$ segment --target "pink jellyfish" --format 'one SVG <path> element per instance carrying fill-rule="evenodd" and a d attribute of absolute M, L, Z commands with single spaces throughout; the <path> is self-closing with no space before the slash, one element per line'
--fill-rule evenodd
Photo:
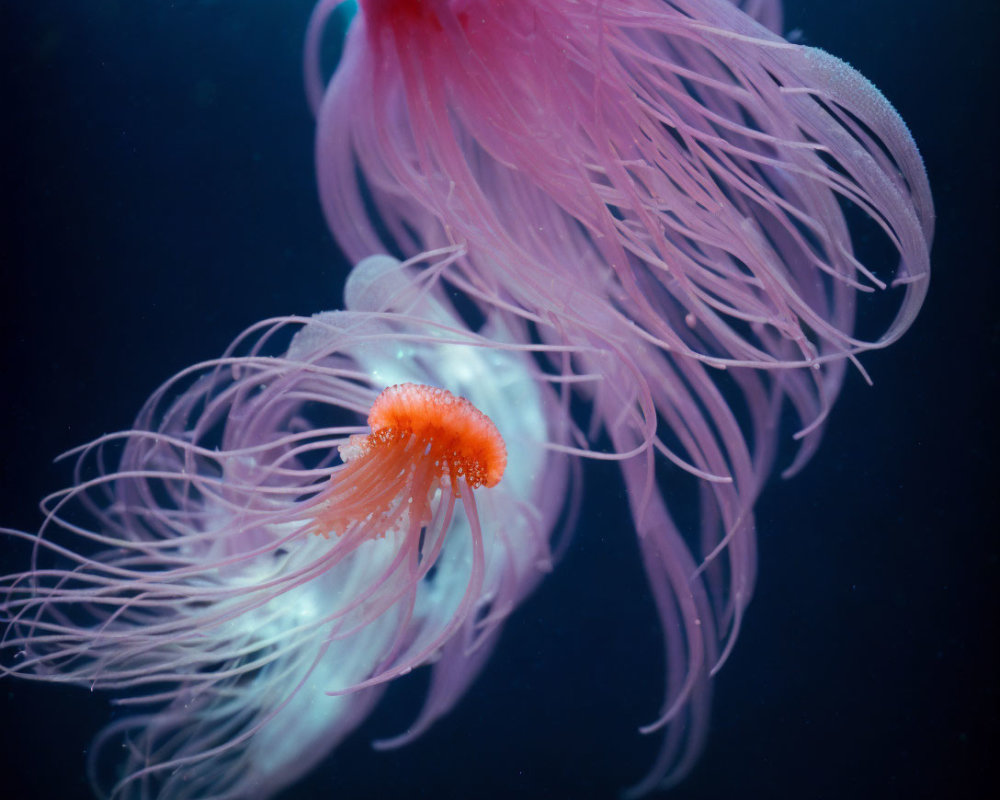
<path fill-rule="evenodd" d="M 499 310 L 521 340 L 572 346 L 578 372 L 603 378 L 582 384 L 580 395 L 593 405 L 592 433 L 606 433 L 615 452 L 592 456 L 620 459 L 649 580 L 663 625 L 666 665 L 664 703 L 647 731 L 665 729 L 661 754 L 636 793 L 669 786 L 690 770 L 707 732 L 710 682 L 735 642 L 755 578 L 754 503 L 771 469 L 785 411 L 797 421 L 798 454 L 784 474 L 799 470 L 814 451 L 849 363 L 859 367 L 858 353 L 893 343 L 914 320 L 927 290 L 934 210 L 922 161 L 903 121 L 878 90 L 845 63 L 821 51 L 787 42 L 779 34 L 780 4 L 718 0 L 361 0 L 335 73 L 325 86 L 319 61 L 324 25 L 339 2 L 320 0 L 312 17 L 306 45 L 306 86 L 318 120 L 316 151 L 320 194 L 329 225 L 350 258 L 381 251 L 406 256 L 428 248 L 460 244 L 469 254 L 435 275 L 486 309 Z M 666 502 L 691 491 L 701 511 L 698 532 L 680 530 Z"/>
<path fill-rule="evenodd" d="M 426 663 L 434 664 L 423 710 L 404 735 L 380 744 L 391 747 L 413 739 L 456 702 L 485 663 L 505 619 L 550 567 L 552 534 L 571 493 L 568 459 L 550 446 L 567 438 L 562 407 L 524 346 L 512 344 L 500 321 L 487 321 L 482 335 L 470 333 L 439 294 L 404 277 L 411 266 L 378 256 L 357 266 L 347 284 L 348 311 L 265 320 L 242 334 L 222 357 L 185 369 L 153 393 L 130 430 L 104 437 L 75 451 L 75 483 L 43 501 L 45 520 L 36 534 L 5 530 L 33 546 L 29 569 L 0 579 L 0 606 L 8 624 L 2 644 L 17 651 L 0 673 L 109 691 L 130 714 L 107 726 L 90 753 L 90 774 L 96 790 L 112 798 L 240 798 L 269 796 L 305 773 L 365 718 L 390 680 Z M 439 266 L 457 255 L 443 252 L 434 259 Z M 107 760 L 122 757 L 125 763 L 109 770 Z"/>

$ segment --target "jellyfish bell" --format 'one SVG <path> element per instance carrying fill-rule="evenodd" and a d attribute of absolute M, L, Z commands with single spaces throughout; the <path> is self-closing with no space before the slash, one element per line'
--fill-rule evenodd
<path fill-rule="evenodd" d="M 0 579 L 6 675 L 109 691 L 126 712 L 101 732 L 90 756 L 91 777 L 98 792 L 111 797 L 267 797 L 306 773 L 367 716 L 389 681 L 425 664 L 432 674 L 421 714 L 404 734 L 380 744 L 394 747 L 417 736 L 454 705 L 484 664 L 508 615 L 551 567 L 553 534 L 567 500 L 570 475 L 566 458 L 548 446 L 565 436 L 560 405 L 539 377 L 531 355 L 469 331 L 438 289 L 400 280 L 411 267 L 383 258 L 360 266 L 350 282 L 347 311 L 267 320 L 244 332 L 222 357 L 186 369 L 154 392 L 129 431 L 105 436 L 75 452 L 75 485 L 44 500 L 45 518 L 37 534 L 5 530 L 33 547 L 30 568 Z"/>
<path fill-rule="evenodd" d="M 404 519 L 419 530 L 431 522 L 430 509 L 434 496 L 449 489 L 454 498 L 480 486 L 494 487 L 500 480 L 506 465 L 506 448 L 493 422 L 468 401 L 436 387 L 407 383 L 389 386 L 376 397 L 368 417 L 370 433 L 352 436 L 338 449 L 345 468 L 321 496 L 320 507 L 312 509 L 311 530 L 329 539 L 330 531 L 343 536 L 351 527 L 364 527 L 369 535 L 373 521 L 381 528 L 391 528 Z"/>

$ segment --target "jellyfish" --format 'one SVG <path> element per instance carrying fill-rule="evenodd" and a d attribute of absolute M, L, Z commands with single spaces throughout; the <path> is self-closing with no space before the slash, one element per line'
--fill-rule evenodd
<path fill-rule="evenodd" d="M 464 283 L 471 294 L 557 317 L 593 333 L 616 320 L 645 342 L 714 365 L 805 366 L 839 360 L 897 339 L 913 319 L 925 293 L 933 213 L 924 167 L 906 126 L 880 93 L 846 64 L 816 49 L 790 44 L 725 0 L 699 2 L 542 0 L 527 6 L 482 0 L 365 0 L 348 33 L 341 63 L 324 91 L 318 63 L 324 23 L 338 3 L 325 0 L 315 10 L 305 48 L 307 88 L 317 116 L 317 169 L 323 208 L 339 242 L 350 255 L 392 249 L 406 252 L 459 239 L 471 251 Z M 855 244 L 860 235 L 881 236 L 900 256 L 893 284 L 902 290 L 884 331 L 863 340 L 852 329 L 855 295 L 886 289 L 890 283 L 858 259 Z M 610 308 L 595 324 L 587 320 L 599 303 Z M 767 3 L 754 5 L 765 20 L 776 16 Z"/>
<path fill-rule="evenodd" d="M 781 473 L 791 477 L 813 456 L 849 366 L 867 377 L 858 355 L 893 343 L 914 321 L 927 291 L 934 214 L 927 177 L 914 140 L 897 112 L 872 84 L 835 56 L 781 38 L 781 3 L 719 0 L 541 0 L 360 0 L 335 71 L 327 82 L 321 66 L 324 27 L 339 2 L 319 0 L 306 37 L 306 87 L 317 119 L 316 160 L 320 196 L 329 226 L 349 258 L 375 252 L 406 256 L 429 247 L 462 246 L 468 255 L 435 276 L 482 308 L 499 311 L 523 341 L 569 346 L 577 372 L 602 378 L 576 386 L 591 415 L 587 439 L 608 438 L 611 451 L 588 454 L 620 462 L 635 530 L 664 634 L 665 700 L 644 732 L 662 731 L 662 749 L 634 795 L 673 785 L 690 770 L 707 735 L 712 680 L 735 644 L 756 577 L 755 501 L 775 466 L 782 431 L 790 430 L 799 446 Z M 696 505 L 698 523 L 684 530 L 671 507 Z"/>
<path fill-rule="evenodd" d="M 44 521 L 37 532 L 3 531 L 30 544 L 30 568 L 0 580 L 6 658 L 0 674 L 109 691 L 126 714 L 103 729 L 90 753 L 89 773 L 98 793 L 112 798 L 241 798 L 270 796 L 312 768 L 365 718 L 391 680 L 425 664 L 432 673 L 421 713 L 404 734 L 378 743 L 385 748 L 410 742 L 453 706 L 485 664 L 506 618 L 552 566 L 557 534 L 573 502 L 572 465 L 555 446 L 569 435 L 563 405 L 525 347 L 514 342 L 497 319 L 472 333 L 437 290 L 405 277 L 417 265 L 376 256 L 357 265 L 347 280 L 345 311 L 264 320 L 240 335 L 223 355 L 181 371 L 153 393 L 130 430 L 102 437 L 75 451 L 74 484 L 43 500 Z M 458 256 L 449 251 L 425 257 L 440 264 Z"/>

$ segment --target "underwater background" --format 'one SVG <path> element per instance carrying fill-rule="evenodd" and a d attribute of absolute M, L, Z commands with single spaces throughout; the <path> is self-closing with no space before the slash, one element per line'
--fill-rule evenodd
<path fill-rule="evenodd" d="M 997 782 L 998 717 L 996 416 L 1000 343 L 1000 174 L 998 170 L 1000 5 L 996 0 L 786 0 L 785 30 L 850 62 L 878 86 L 906 119 L 926 161 L 938 213 L 930 295 L 912 330 L 890 349 L 862 356 L 874 388 L 851 371 L 816 458 L 791 482 L 774 478 L 757 505 L 760 563 L 756 592 L 735 651 L 716 681 L 711 735 L 701 761 L 670 798 L 978 797 Z M 68 482 L 68 468 L 51 463 L 57 453 L 130 423 L 144 398 L 174 371 L 220 352 L 246 325 L 272 315 L 339 308 L 346 268 L 321 218 L 314 181 L 313 126 L 301 85 L 301 40 L 314 0 L 5 0 L 0 6 L 2 176 L 5 207 L 0 263 L 0 524 L 31 529 L 38 522 L 37 499 Z M 484 673 L 454 711 L 405 749 L 376 754 L 368 742 L 401 731 L 416 713 L 425 676 L 419 671 L 392 686 L 376 712 L 331 757 L 281 798 L 611 798 L 645 772 L 657 742 L 636 735 L 660 701 L 660 638 L 615 467 L 591 463 L 582 523 L 564 560 L 513 617 Z M 104 697 L 74 688 L 6 681 L 0 687 L 0 795 L 7 800 L 90 797 L 83 756 L 93 735 L 113 712 Z M 9 552 L 0 548 L 0 574 L 15 569 Z"/>

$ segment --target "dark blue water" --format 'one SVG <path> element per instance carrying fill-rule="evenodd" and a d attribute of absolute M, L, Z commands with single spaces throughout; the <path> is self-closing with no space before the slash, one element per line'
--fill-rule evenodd
<path fill-rule="evenodd" d="M 996 450 L 1000 173 L 997 168 L 999 7 L 995 0 L 800 0 L 788 3 L 787 27 L 850 61 L 880 86 L 908 121 L 927 161 L 939 215 L 931 295 L 916 325 L 896 347 L 864 357 L 874 388 L 851 374 L 818 457 L 792 482 L 774 481 L 758 507 L 761 561 L 757 593 L 735 652 L 718 680 L 712 734 L 702 762 L 672 798 L 895 798 L 978 797 L 987 779 L 995 787 L 998 722 L 996 484 L 990 481 Z M 36 500 L 67 479 L 50 459 L 65 449 L 128 424 L 145 395 L 178 368 L 217 354 L 244 326 L 270 315 L 337 308 L 345 267 L 321 220 L 313 182 L 312 125 L 301 88 L 299 51 L 311 0 L 138 1 L 7 0 L 1 7 L 3 232 L 0 265 L 0 520 L 8 526 L 34 527 Z M 613 470 L 593 468 L 584 526 L 565 561 L 511 621 L 491 665 L 458 708 L 420 741 L 400 751 L 374 754 L 366 743 L 402 729 L 415 711 L 420 675 L 394 687 L 372 718 L 326 763 L 284 798 L 608 798 L 644 772 L 655 749 L 634 730 L 651 719 L 660 700 L 659 636 Z M 91 736 L 108 714 L 104 699 L 81 690 L 7 682 L 0 689 L 0 795 L 9 800 L 88 797 L 82 762 Z M 0 549 L 0 572 L 14 568 Z"/>

